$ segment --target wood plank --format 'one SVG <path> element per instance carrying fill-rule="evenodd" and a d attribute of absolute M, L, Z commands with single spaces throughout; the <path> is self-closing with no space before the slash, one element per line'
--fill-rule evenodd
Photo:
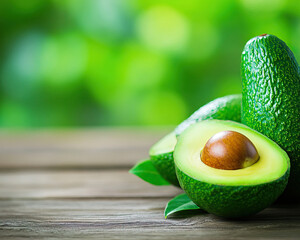
<path fill-rule="evenodd" d="M 140 160 L 148 157 L 149 148 L 158 140 L 173 129 L 172 127 L 156 128 L 144 129 L 146 128 L 103 128 L 75 130 L 48 130 L 26 131 L 13 132 L 1 130 L 0 135 L 0 170 L 14 169 L 53 168 L 111 168 L 113 167 L 128 168 Z"/>
<path fill-rule="evenodd" d="M 106 197 L 172 197 L 180 192 L 179 188 L 171 186 L 154 186 L 147 183 L 135 176 L 131 174 L 126 170 L 109 170 L 105 171 L 97 170 L 93 171 L 89 170 L 79 171 L 81 170 L 74 170 L 68 171 L 20 171 L 0 172 L 0 199 L 13 198 L 83 198 Z"/>
<path fill-rule="evenodd" d="M 206 213 L 198 214 L 191 212 L 184 214 L 177 214 L 166 220 L 163 216 L 163 212 L 166 202 L 182 191 L 172 186 L 157 187 L 146 183 L 135 176 L 128 173 L 127 169 L 139 159 L 145 157 L 150 145 L 166 133 L 161 130 L 146 130 L 131 128 L 129 129 L 111 129 L 69 130 L 25 132 L 0 132 L 0 239 L 38 238 L 67 239 L 73 238 L 82 239 L 92 238 L 99 239 L 197 239 L 201 238 L 210 239 L 299 239 L 300 233 L 300 206 L 289 206 L 281 205 L 273 206 L 246 220 L 225 220 Z"/>
<path fill-rule="evenodd" d="M 300 207 L 282 205 L 266 209 L 260 213 L 246 220 L 225 220 L 206 213 L 192 212 L 174 216 L 168 219 L 164 219 L 163 214 L 163 210 L 168 198 L 160 198 L 152 199 L 138 198 L 136 199 L 92 199 L 88 200 L 76 199 L 70 200 L 66 199 L 60 200 L 0 200 L 0 236 L 5 239 L 20 238 L 59 238 L 61 239 L 70 238 L 127 239 L 197 239 L 201 238 L 212 239 L 299 239 L 300 233 Z"/>

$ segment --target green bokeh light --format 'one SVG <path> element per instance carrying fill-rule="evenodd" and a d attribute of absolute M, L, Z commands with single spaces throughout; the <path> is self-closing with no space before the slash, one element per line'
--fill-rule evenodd
<path fill-rule="evenodd" d="M 86 66 L 87 51 L 86 46 L 84 39 L 80 36 L 76 34 L 70 33 L 64 33 L 60 35 L 49 36 L 44 44 L 42 49 L 40 53 L 41 55 L 41 68 L 42 74 L 41 78 L 44 80 L 47 85 L 54 85 L 58 87 L 56 88 L 66 87 L 74 81 L 78 80 L 83 74 L 85 70 Z"/>
<path fill-rule="evenodd" d="M 173 92 L 162 91 L 160 92 L 156 92 L 141 99 L 138 110 L 139 118 L 141 122 L 147 125 L 151 125 L 156 124 L 156 125 L 163 124 L 176 124 L 182 120 L 186 115 L 186 107 L 184 102 L 182 98 L 177 94 Z"/>
<path fill-rule="evenodd" d="M 166 6 L 156 6 L 151 8 L 145 12 L 138 18 L 137 23 L 137 33 L 142 42 L 147 46 L 153 49 L 172 53 L 173 52 L 178 52 L 183 51 L 186 45 L 189 35 L 189 26 L 187 21 L 184 16 L 174 9 L 170 7 Z"/>
<path fill-rule="evenodd" d="M 296 58 L 300 59 L 300 5 L 298 0 L 212 0 L 208 1 L 152 0 L 69 0 L 65 1 L 53 0 L 40 1 L 36 0 L 0 1 L 0 26 L 0 127 L 51 127 L 117 125 L 168 125 L 177 124 L 202 105 L 214 98 L 241 92 L 240 73 L 240 56 L 244 45 L 250 38 L 263 33 L 270 33 L 276 35 L 285 41 L 295 54 Z"/>

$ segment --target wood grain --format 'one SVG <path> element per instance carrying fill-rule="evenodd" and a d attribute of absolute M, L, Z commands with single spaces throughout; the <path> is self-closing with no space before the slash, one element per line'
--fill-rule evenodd
<path fill-rule="evenodd" d="M 116 197 L 170 197 L 174 196 L 180 192 L 179 188 L 171 186 L 154 186 L 144 182 L 136 176 L 131 174 L 126 170 L 109 170 L 105 171 L 93 170 L 84 171 L 76 170 L 65 170 L 61 171 L 53 170 L 48 171 L 22 171 L 2 172 L 0 175 L 0 199 L 3 198 L 77 198 Z"/>
<path fill-rule="evenodd" d="M 148 129 L 134 128 L 95 129 L 79 130 L 50 130 L 7 132 L 0 132 L 0 170 L 15 169 L 21 168 L 24 169 L 42 168 L 63 169 L 102 168 L 129 168 L 138 161 L 142 159 L 148 158 L 149 147 L 174 128 L 168 126 L 162 130 L 162 128 L 152 128 Z"/>
<path fill-rule="evenodd" d="M 290 206 L 285 206 L 269 208 L 255 216 L 246 220 L 232 221 L 224 220 L 209 214 L 198 211 L 189 212 L 181 215 L 176 215 L 168 219 L 164 219 L 163 214 L 163 210 L 168 198 L 158 198 L 152 199 L 139 198 L 135 199 L 124 199 L 100 200 L 96 199 L 84 200 L 79 199 L 67 200 L 22 200 L 0 201 L 0 227 L 1 235 L 7 239 L 16 237 L 61 238 L 79 238 L 122 239 L 126 238 L 135 239 L 166 239 L 170 238 L 175 239 L 195 239 L 201 237 L 208 239 L 295 239 L 299 238 L 300 218 L 300 208 L 294 209 Z"/>
<path fill-rule="evenodd" d="M 211 239 L 299 239 L 300 233 L 300 205 L 278 205 L 269 207 L 260 213 L 245 220 L 225 220 L 200 211 L 187 212 L 173 215 L 165 220 L 163 214 L 165 204 L 182 190 L 171 186 L 156 187 L 146 183 L 135 176 L 128 173 L 129 168 L 137 161 L 146 157 L 149 147 L 169 130 L 149 129 L 123 129 L 41 130 L 26 132 L 0 132 L 0 239 L 75 239 Z"/>

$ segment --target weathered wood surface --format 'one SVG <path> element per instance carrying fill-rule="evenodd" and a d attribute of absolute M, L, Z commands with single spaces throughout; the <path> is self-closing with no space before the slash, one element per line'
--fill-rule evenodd
<path fill-rule="evenodd" d="M 22 171 L 4 172 L 0 173 L 0 198 L 70 198 L 99 198 L 103 197 L 108 198 L 121 197 L 125 198 L 142 197 L 171 197 L 178 193 L 179 189 L 172 186 L 156 187 L 142 181 L 135 176 L 128 173 L 128 170 L 81 170 L 70 170 L 72 171 L 65 170 L 61 171 L 55 170 L 50 171 Z"/>
<path fill-rule="evenodd" d="M 49 130 L 26 132 L 0 132 L 0 168 L 3 169 L 33 169 L 38 168 L 57 169 L 107 168 L 129 168 L 139 160 L 147 158 L 149 147 L 161 137 L 173 129 L 170 127 L 166 129 L 159 128 L 153 129 L 147 129 L 135 128 L 129 130 L 125 128 L 105 129 L 93 129 L 70 131 L 72 130 Z"/>
<path fill-rule="evenodd" d="M 6 132 L 0 133 L 0 239 L 20 239 L 25 238 L 46 239 L 68 239 L 72 238 L 83 239 L 93 238 L 98 239 L 273 239 L 300 239 L 300 206 L 290 205 L 278 205 L 270 207 L 258 214 L 246 220 L 225 220 L 209 214 L 195 211 L 176 215 L 164 220 L 163 211 L 167 201 L 181 191 L 177 188 L 169 186 L 161 187 L 156 187 L 143 182 L 136 177 L 128 173 L 128 169 L 138 160 L 146 157 L 149 146 L 167 132 L 159 130 L 126 129 L 90 130 L 64 131 Z"/>
<path fill-rule="evenodd" d="M 48 238 L 53 237 L 57 238 L 61 237 L 84 238 L 90 237 L 94 238 L 121 239 L 141 238 L 142 239 L 189 239 L 202 237 L 206 239 L 239 239 L 243 238 L 250 239 L 295 239 L 299 238 L 299 209 L 295 211 L 291 207 L 271 208 L 267 209 L 255 217 L 251 218 L 246 221 L 233 221 L 223 220 L 208 214 L 196 215 L 195 212 L 187 215 L 175 216 L 169 219 L 165 220 L 163 216 L 163 208 L 169 198 L 131 198 L 133 199 L 118 198 L 114 199 L 73 199 L 51 200 L 47 199 L 41 200 L 7 200 L 1 201 L 2 210 L 0 216 L 0 227 L 2 231 L 1 235 L 6 238 L 13 237 L 31 237 Z"/>

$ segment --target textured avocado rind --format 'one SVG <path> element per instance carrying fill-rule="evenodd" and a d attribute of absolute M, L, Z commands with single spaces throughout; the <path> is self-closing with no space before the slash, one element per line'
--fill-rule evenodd
<path fill-rule="evenodd" d="M 241 66 L 242 80 L 242 123 L 262 133 L 274 141 L 288 153 L 291 163 L 291 172 L 288 185 L 282 197 L 282 200 L 300 202 L 300 193 L 299 189 L 300 183 L 300 126 L 299 122 L 300 112 L 300 71 L 299 66 L 292 52 L 284 42 L 275 36 L 271 35 L 266 35 L 253 38 L 246 45 L 242 54 L 242 62 Z"/>
<path fill-rule="evenodd" d="M 197 180 L 186 174 L 176 167 L 176 171 L 180 185 L 193 202 L 203 209 L 218 216 L 228 218 L 241 218 L 253 215 L 259 212 L 270 205 L 279 197 L 286 187 L 289 175 L 290 168 L 289 167 L 283 176 L 271 182 L 257 185 L 232 186 L 218 185 Z"/>
<path fill-rule="evenodd" d="M 241 122 L 241 108 L 242 94 L 234 94 L 218 98 L 208 103 L 197 110 L 191 116 L 176 127 L 175 132 L 177 136 L 181 134 L 186 128 L 195 123 L 200 121 L 212 119 L 225 120 L 229 120 L 237 122 Z"/>
<path fill-rule="evenodd" d="M 173 152 L 168 152 L 170 153 L 165 153 L 152 156 L 150 156 L 150 158 L 154 166 L 163 178 L 173 185 L 176 186 L 180 187 L 175 171 L 175 167 L 174 163 Z"/>

